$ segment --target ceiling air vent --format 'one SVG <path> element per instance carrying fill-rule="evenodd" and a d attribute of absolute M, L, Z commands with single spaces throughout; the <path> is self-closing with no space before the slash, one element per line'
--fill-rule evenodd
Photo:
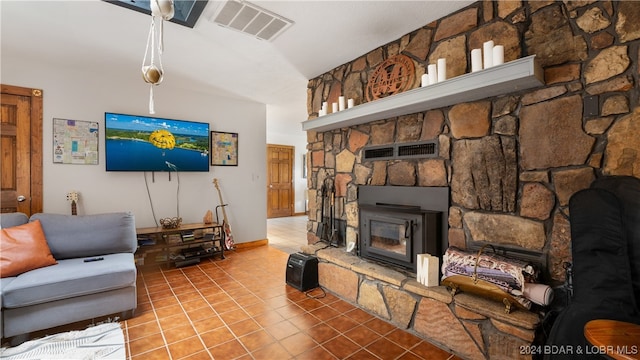
<path fill-rule="evenodd" d="M 210 19 L 212 22 L 225 27 L 245 33 L 263 40 L 271 41 L 289 27 L 293 25 L 293 21 L 287 19 L 281 16 L 245 1 L 229 0 L 219 7 L 218 11 Z"/>
<path fill-rule="evenodd" d="M 383 160 L 388 160 L 414 158 L 425 158 L 437 156 L 437 141 L 423 141 L 425 142 L 408 143 L 380 146 L 366 147 L 364 150 L 364 161 Z"/>

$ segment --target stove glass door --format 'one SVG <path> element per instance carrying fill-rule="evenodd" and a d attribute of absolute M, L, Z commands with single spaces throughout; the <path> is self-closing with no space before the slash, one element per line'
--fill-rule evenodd
<path fill-rule="evenodd" d="M 367 214 L 368 233 L 365 237 L 368 237 L 366 246 L 369 254 L 377 258 L 395 259 L 404 263 L 411 262 L 413 247 L 413 232 L 418 220 L 413 215 L 401 218 L 387 215 L 381 216 L 378 214 Z"/>
<path fill-rule="evenodd" d="M 405 220 L 391 221 L 391 219 L 379 220 L 372 219 L 370 223 L 370 246 L 372 250 L 378 249 L 386 252 L 390 252 L 401 255 L 403 257 L 407 255 L 407 242 L 411 242 L 411 225 L 412 221 Z"/>

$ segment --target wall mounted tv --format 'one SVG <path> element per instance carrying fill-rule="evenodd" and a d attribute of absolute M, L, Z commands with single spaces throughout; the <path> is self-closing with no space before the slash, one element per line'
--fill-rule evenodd
<path fill-rule="evenodd" d="M 105 145 L 106 171 L 170 171 L 209 172 L 209 123 L 204 123 L 180 120 L 113 113 L 105 112 Z"/>

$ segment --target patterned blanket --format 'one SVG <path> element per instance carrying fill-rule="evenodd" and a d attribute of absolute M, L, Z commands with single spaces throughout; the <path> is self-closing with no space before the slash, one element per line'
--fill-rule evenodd
<path fill-rule="evenodd" d="M 449 247 L 446 251 L 443 257 L 442 272 L 442 280 L 453 275 L 462 275 L 471 277 L 475 273 L 479 279 L 483 280 L 495 285 L 504 291 L 510 294 L 524 306 L 531 309 L 531 301 L 523 296 L 525 286 L 529 282 L 536 282 L 537 272 L 534 266 L 527 262 L 502 256 L 496 254 L 483 252 L 479 257 L 477 253 L 467 252 L 454 247 Z"/>

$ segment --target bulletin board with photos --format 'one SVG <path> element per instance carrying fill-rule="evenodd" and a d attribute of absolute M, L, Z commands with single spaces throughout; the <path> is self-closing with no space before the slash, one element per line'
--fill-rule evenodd
<path fill-rule="evenodd" d="M 99 138 L 99 127 L 98 122 L 85 121 L 53 118 L 53 163 L 66 164 L 78 164 L 97 165 L 99 152 L 98 148 Z"/>

